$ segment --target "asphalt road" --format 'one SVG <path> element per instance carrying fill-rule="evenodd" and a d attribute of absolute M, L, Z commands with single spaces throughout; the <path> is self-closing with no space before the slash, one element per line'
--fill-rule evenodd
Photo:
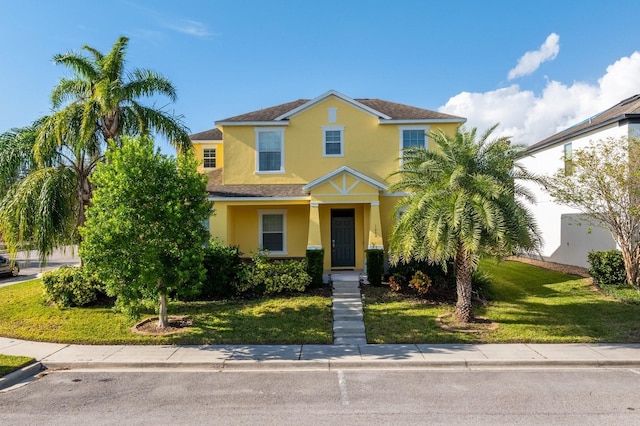
<path fill-rule="evenodd" d="M 346 371 L 215 372 L 211 371 L 101 372 L 66 371 L 53 372 L 27 385 L 0 394 L 0 424 L 13 425 L 53 424 L 72 425 L 193 425 L 197 424 L 302 425 L 452 424 L 457 425 L 640 425 L 640 371 L 628 369 L 569 370 L 395 371 L 356 370 Z"/>
<path fill-rule="evenodd" d="M 26 252 L 19 252 L 15 258 L 21 270 L 17 277 L 12 277 L 0 276 L 0 287 L 24 281 L 35 278 L 39 273 L 58 268 L 63 265 L 72 265 L 80 263 L 77 247 L 68 247 L 62 250 L 54 250 L 53 254 L 50 256 L 46 265 L 41 265 L 38 260 L 38 254 L 36 251 Z"/>

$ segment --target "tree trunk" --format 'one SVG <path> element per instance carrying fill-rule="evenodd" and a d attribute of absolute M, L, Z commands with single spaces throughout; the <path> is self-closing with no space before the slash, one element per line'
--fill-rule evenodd
<path fill-rule="evenodd" d="M 158 322 L 157 327 L 164 330 L 168 325 L 167 302 L 166 294 L 162 293 L 159 296 L 159 309 Z"/>
<path fill-rule="evenodd" d="M 462 323 L 467 323 L 473 321 L 472 298 L 472 268 L 469 253 L 463 249 L 459 247 L 455 261 L 455 270 L 457 294 L 457 299 L 455 315 L 457 320 Z"/>
<path fill-rule="evenodd" d="M 622 252 L 623 259 L 625 267 L 625 271 L 628 284 L 636 288 L 640 294 L 640 265 L 638 261 L 634 255 L 636 251 L 632 249 L 630 250 L 623 247 Z"/>

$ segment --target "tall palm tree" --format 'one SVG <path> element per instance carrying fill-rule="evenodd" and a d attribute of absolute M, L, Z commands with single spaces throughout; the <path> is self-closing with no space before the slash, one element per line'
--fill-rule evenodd
<path fill-rule="evenodd" d="M 481 254 L 506 255 L 525 250 L 535 250 L 540 244 L 534 219 L 524 204 L 524 200 L 533 201 L 533 197 L 518 181 L 537 179 L 514 163 L 525 147 L 512 145 L 508 138 L 489 139 L 497 124 L 478 137 L 476 128 L 468 131 L 462 126 L 451 136 L 440 130 L 428 134 L 438 148 L 434 150 L 415 148 L 405 151 L 401 168 L 393 174 L 400 177 L 390 190 L 410 193 L 395 207 L 399 217 L 393 228 L 390 240 L 391 262 L 425 260 L 439 264 L 446 269 L 447 261 L 453 260 L 454 264 L 457 290 L 456 317 L 459 322 L 469 322 L 473 319 L 472 300 L 472 271 L 476 268 Z"/>
<path fill-rule="evenodd" d="M 128 39 L 121 36 L 106 56 L 90 46 L 84 46 L 89 56 L 73 53 L 55 55 L 54 61 L 70 68 L 74 73 L 73 78 L 62 78 L 51 94 L 54 113 L 39 120 L 31 126 L 11 131 L 0 136 L 0 187 L 4 195 L 0 200 L 0 232 L 13 254 L 21 247 L 30 246 L 39 251 L 40 260 L 45 261 L 54 248 L 76 242 L 80 239 L 78 229 L 85 223 L 85 211 L 91 200 L 92 190 L 89 178 L 97 163 L 104 160 L 104 152 L 108 149 L 118 149 L 122 135 L 146 135 L 156 133 L 164 135 L 181 151 L 190 149 L 191 145 L 186 128 L 180 119 L 165 111 L 141 104 L 139 98 L 161 95 L 175 101 L 177 92 L 170 81 L 156 73 L 143 69 L 125 70 L 125 58 Z"/>
<path fill-rule="evenodd" d="M 166 96 L 173 102 L 177 99 L 176 90 L 170 81 L 159 74 L 146 69 L 125 70 L 125 56 L 129 39 L 121 36 L 106 55 L 89 46 L 82 47 L 90 54 L 86 56 L 72 52 L 54 55 L 54 63 L 64 65 L 74 72 L 73 79 L 62 78 L 54 89 L 51 97 L 53 106 L 56 111 L 50 118 L 51 122 L 45 124 L 43 138 L 50 135 L 59 135 L 65 131 L 68 120 L 75 120 L 80 113 L 80 125 L 79 138 L 89 139 L 97 132 L 103 141 L 110 145 L 119 145 L 120 135 L 141 135 L 146 136 L 154 132 L 165 136 L 179 149 L 188 149 L 192 146 L 188 136 L 188 129 L 182 124 L 181 119 L 163 110 L 141 104 L 138 99 L 145 97 Z"/>

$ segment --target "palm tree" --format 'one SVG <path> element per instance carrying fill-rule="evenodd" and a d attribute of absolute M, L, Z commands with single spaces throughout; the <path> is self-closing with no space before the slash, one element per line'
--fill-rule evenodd
<path fill-rule="evenodd" d="M 15 129 L 0 136 L 0 189 L 7 192 L 0 201 L 0 232 L 13 254 L 21 247 L 30 246 L 39 251 L 40 260 L 45 261 L 54 248 L 76 242 L 80 239 L 78 229 L 85 223 L 85 211 L 91 200 L 92 190 L 89 178 L 97 163 L 103 161 L 105 150 L 119 148 L 121 135 L 164 134 L 181 152 L 191 148 L 187 130 L 180 119 L 163 110 L 142 105 L 138 98 L 162 95 L 175 102 L 177 92 L 170 81 L 158 74 L 144 69 L 125 70 L 125 57 L 128 38 L 121 36 L 106 56 L 90 46 L 83 46 L 90 56 L 73 53 L 55 55 L 54 62 L 69 67 L 74 73 L 73 78 L 62 78 L 52 93 L 53 113 L 22 129 Z"/>
<path fill-rule="evenodd" d="M 90 192 L 89 176 L 102 158 L 99 144 L 95 143 L 95 137 L 84 144 L 74 131 L 75 127 L 71 127 L 60 137 L 64 137 L 61 144 L 38 144 L 37 140 L 41 130 L 42 123 L 50 119 L 46 117 L 31 126 L 7 132 L 0 137 L 4 144 L 0 148 L 1 153 L 13 151 L 18 158 L 22 152 L 23 163 L 19 165 L 17 160 L 5 165 L 2 183 L 8 188 L 0 207 L 0 229 L 8 247 L 14 256 L 18 248 L 32 247 L 38 250 L 40 259 L 43 263 L 56 247 L 74 244 L 79 240 L 78 228 L 84 224 L 84 212 Z M 11 168 L 26 172 L 18 172 L 15 179 L 11 179 Z"/>
<path fill-rule="evenodd" d="M 125 70 L 125 57 L 129 38 L 120 37 L 106 56 L 88 45 L 82 48 L 90 53 L 89 57 L 71 52 L 54 56 L 54 63 L 65 65 L 75 73 L 72 79 L 62 78 L 54 89 L 51 97 L 53 106 L 56 111 L 51 117 L 51 122 L 45 125 L 46 133 L 41 136 L 62 134 L 65 130 L 68 120 L 76 120 L 77 113 L 81 115 L 79 136 L 83 139 L 90 139 L 97 131 L 103 141 L 110 145 L 120 145 L 120 135 L 138 135 L 147 136 L 151 133 L 158 133 L 167 137 L 177 148 L 187 150 L 191 147 L 187 129 L 181 122 L 180 117 L 176 117 L 163 110 L 143 105 L 138 101 L 140 97 L 167 96 L 173 103 L 177 98 L 175 88 L 169 80 L 151 70 L 141 69 Z"/>
<path fill-rule="evenodd" d="M 518 181 L 537 179 L 515 163 L 525 147 L 511 145 L 508 138 L 489 139 L 497 124 L 478 137 L 476 128 L 468 132 L 463 126 L 452 136 L 440 130 L 428 134 L 439 149 L 412 148 L 405 151 L 401 168 L 393 174 L 400 177 L 390 190 L 410 193 L 395 206 L 399 217 L 393 228 L 390 240 L 391 262 L 423 260 L 440 264 L 446 271 L 447 261 L 454 261 L 457 294 L 456 317 L 459 322 L 469 322 L 473 320 L 472 301 L 472 272 L 476 268 L 481 254 L 487 253 L 500 256 L 534 250 L 539 246 L 539 238 L 534 219 L 524 204 L 524 200 L 533 201 L 533 197 Z"/>

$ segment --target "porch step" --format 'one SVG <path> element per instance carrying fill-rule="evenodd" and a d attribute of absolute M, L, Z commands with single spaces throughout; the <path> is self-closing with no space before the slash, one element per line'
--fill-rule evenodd
<path fill-rule="evenodd" d="M 362 312 L 352 311 L 346 311 L 342 312 L 334 311 L 333 316 L 334 321 L 363 321 L 363 314 Z"/>
<path fill-rule="evenodd" d="M 339 338 L 334 338 L 334 344 L 337 345 L 363 345 L 367 344 L 366 338 L 360 337 L 337 337 Z"/>

